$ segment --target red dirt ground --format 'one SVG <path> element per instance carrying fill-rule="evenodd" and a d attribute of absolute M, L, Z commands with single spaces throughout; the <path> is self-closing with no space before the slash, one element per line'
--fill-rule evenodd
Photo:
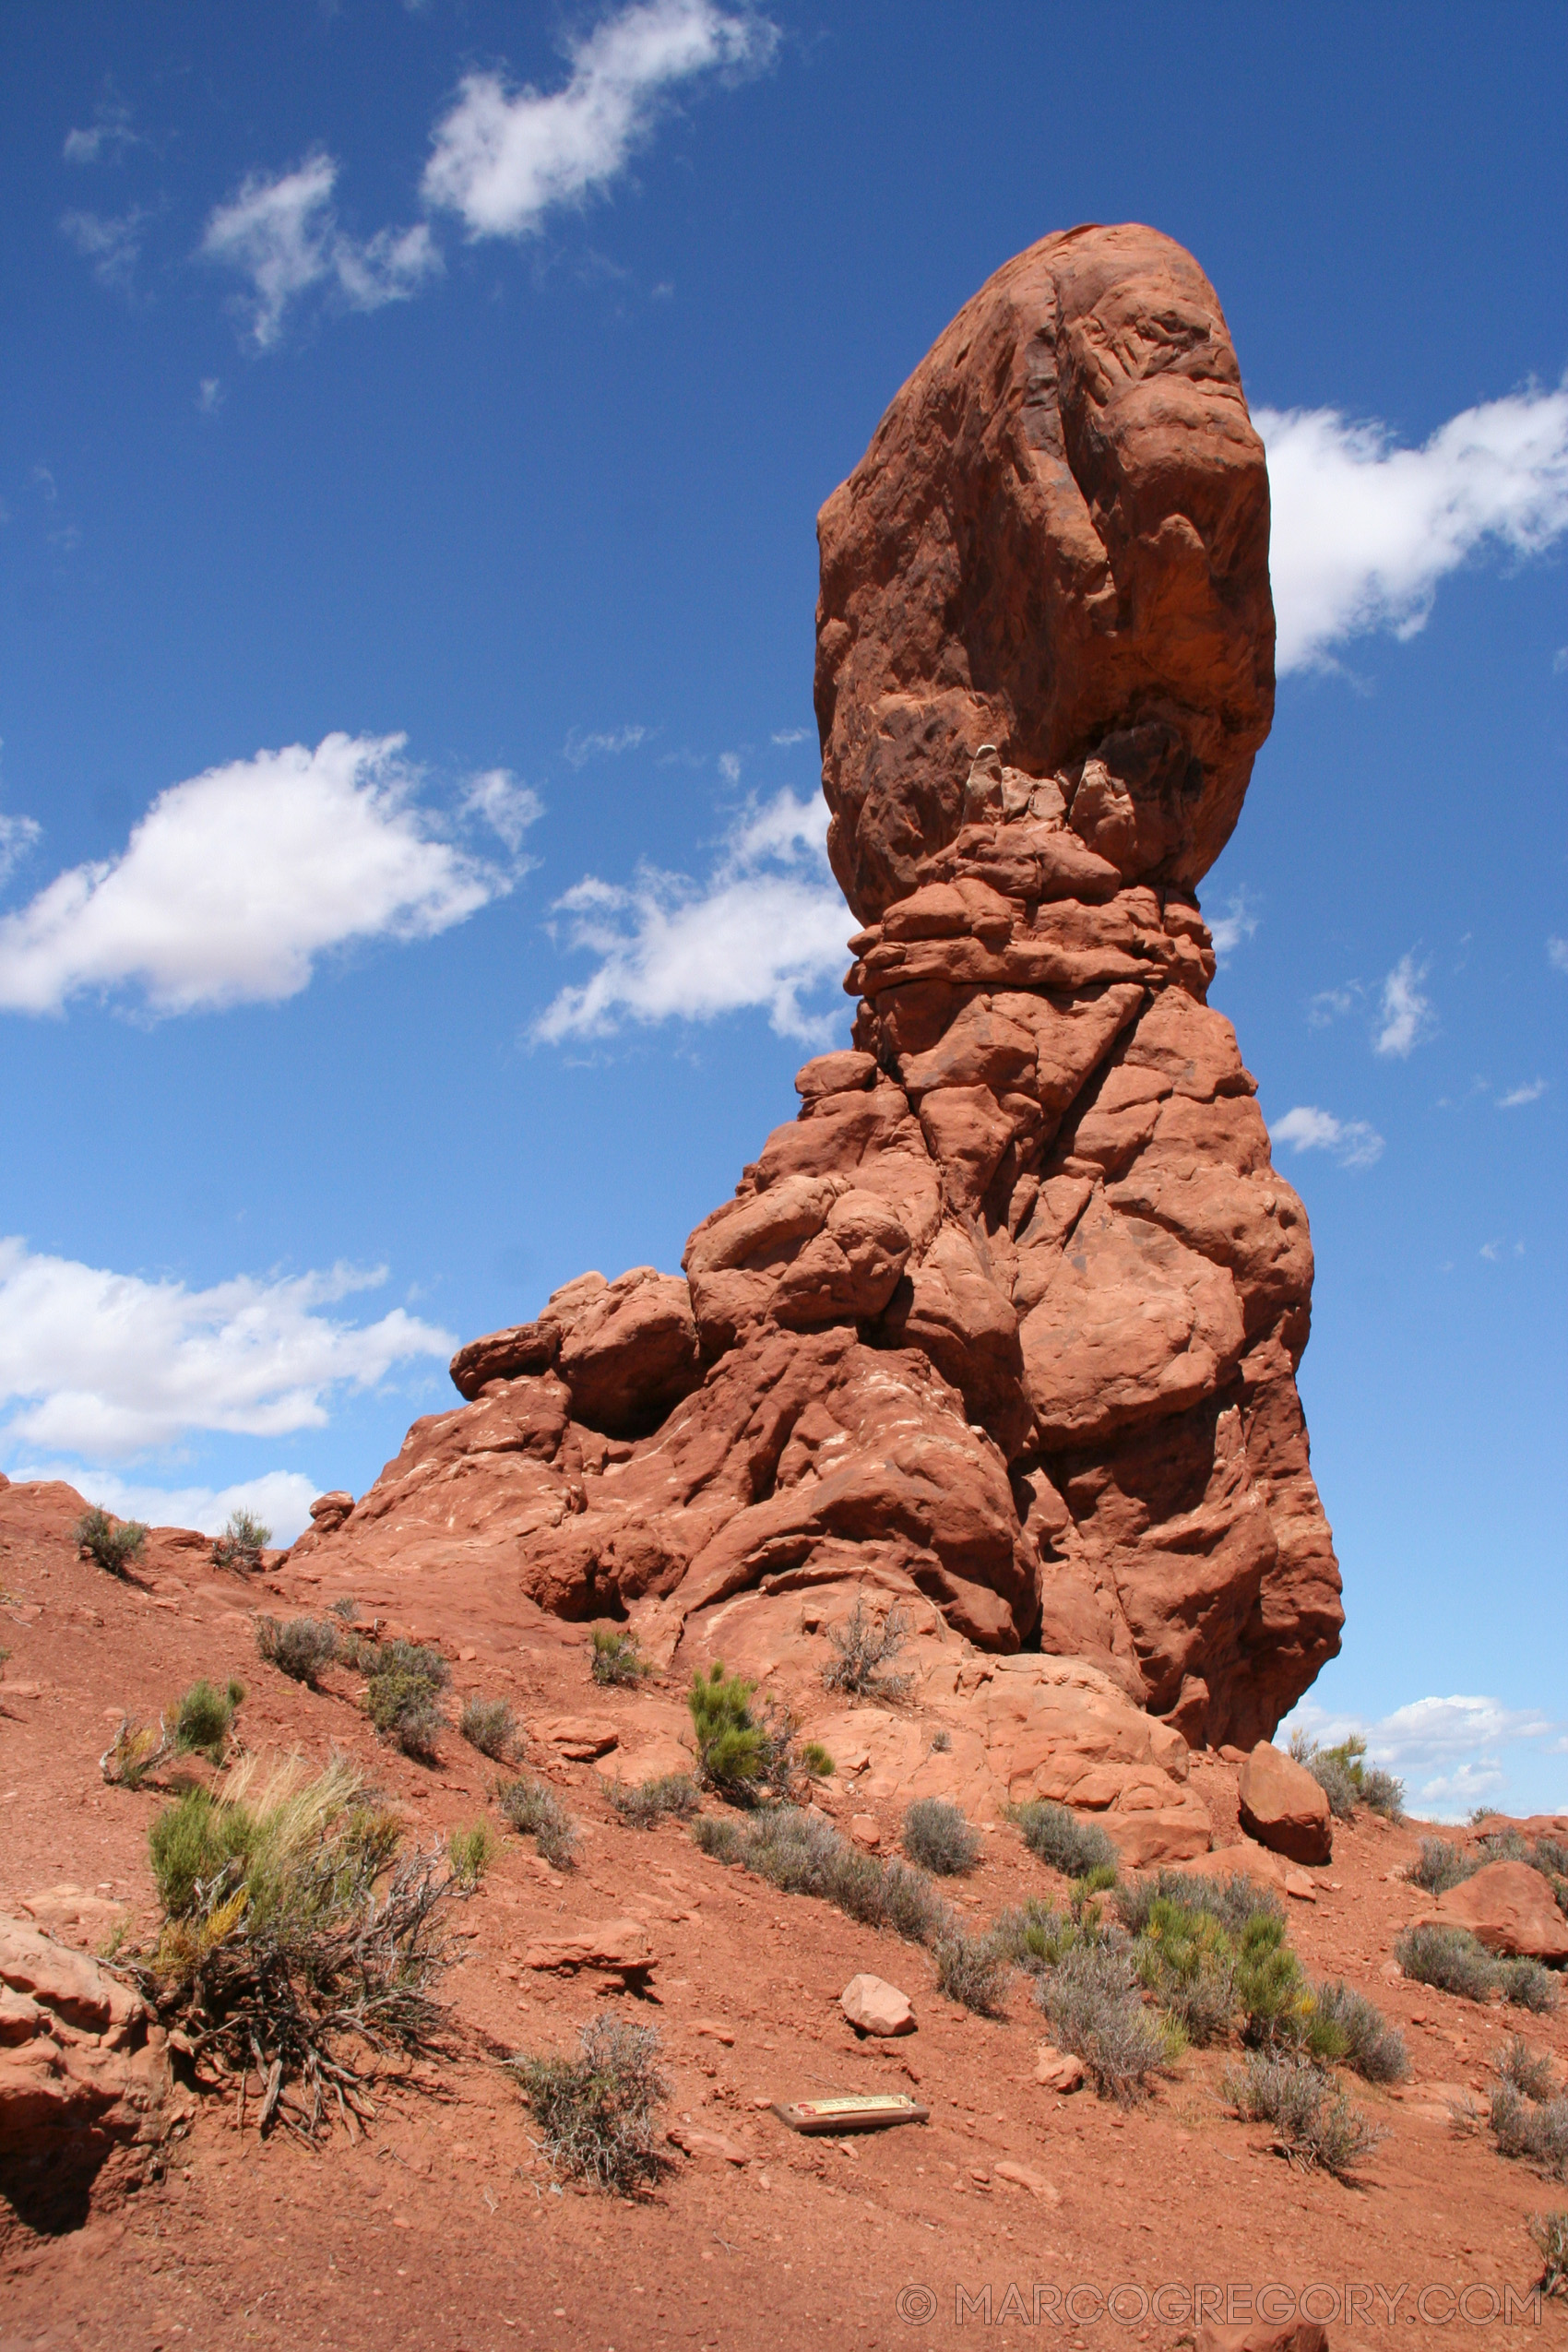
<path fill-rule="evenodd" d="M 1226 2292 L 1309 2288 L 1335 2347 L 1562 2343 L 1568 2309 L 1548 2301 L 1536 2323 L 1487 2317 L 1505 2287 L 1527 2291 L 1540 2270 L 1526 2221 L 1568 2195 L 1451 2122 L 1448 2100 L 1488 2089 L 1493 2055 L 1515 2029 L 1568 2061 L 1568 2005 L 1543 2020 L 1466 2002 L 1398 1979 L 1393 1938 L 1423 1901 L 1400 1877 L 1423 1825 L 1341 1824 L 1314 1902 L 1289 1904 L 1292 1939 L 1313 1976 L 1344 1975 L 1406 2031 L 1414 2077 L 1394 2095 L 1352 2082 L 1352 2097 L 1388 2133 L 1354 2188 L 1289 2166 L 1223 2099 L 1224 2050 L 1194 2051 L 1145 2107 L 1125 2114 L 1087 2092 L 1062 2099 L 1033 2080 L 1043 2022 L 1018 1978 L 1001 2023 L 978 2020 L 936 1995 L 925 1954 L 701 1856 L 679 1825 L 638 1833 L 615 1822 L 591 1765 L 560 1762 L 535 1739 L 526 1759 L 557 1784 L 583 1832 L 579 1868 L 562 1877 L 512 1835 L 459 1921 L 469 1954 L 445 1983 L 472 2052 L 449 2070 L 379 2087 L 380 2118 L 356 2145 L 340 2135 L 314 2154 L 278 2132 L 264 2142 L 215 2097 L 200 2099 L 158 2179 L 53 2240 L 14 2234 L 0 2263 L 0 2352 L 223 2352 L 226 2346 L 447 2347 L 449 2352 L 657 2352 L 659 2347 L 1182 2345 Z M 432 1769 L 380 1747 L 357 1705 L 358 1678 L 333 1670 L 314 1694 L 257 1661 L 253 1614 L 310 1606 L 310 1586 L 286 1565 L 262 1580 L 214 1572 L 200 1539 L 158 1530 L 134 1583 L 77 1559 L 69 1533 L 81 1502 L 58 1486 L 0 1490 L 0 1911 L 65 1884 L 126 1907 L 133 1941 L 153 1923 L 146 1833 L 161 1799 L 105 1787 L 97 1762 L 123 1710 L 151 1716 L 199 1675 L 245 1681 L 240 1731 L 249 1751 L 350 1752 L 426 1840 L 481 1816 L 495 1773 L 452 1731 Z M 677 2154 L 658 2192 L 631 2203 L 556 2182 L 530 2142 L 529 2112 L 488 2049 L 564 2050 L 606 1997 L 659 2028 L 672 2093 L 668 2120 L 727 2134 L 748 2160 Z M 430 1627 L 454 1659 L 453 1693 L 509 1697 L 525 1726 L 576 1714 L 629 1728 L 682 1694 L 600 1691 L 589 1681 L 587 1630 L 537 1617 L 486 1636 L 480 1612 L 459 1627 Z M 646 1920 L 658 1961 L 647 2002 L 524 1969 L 523 1948 L 539 1932 L 632 1913 Z M 766 2108 L 771 2099 L 917 2085 L 931 2123 L 839 2143 L 793 2137 Z M 1003 1827 L 972 1878 L 949 1883 L 975 1919 L 1060 1883 Z M 913 2037 L 861 2044 L 837 2013 L 837 1994 L 863 1968 L 902 1985 L 917 2006 Z M 1236 1835 L 1235 1771 L 1206 1755 L 1193 1768 L 1221 1839 Z M 997 2176 L 1008 2158 L 1043 2179 L 1039 2193 Z"/>

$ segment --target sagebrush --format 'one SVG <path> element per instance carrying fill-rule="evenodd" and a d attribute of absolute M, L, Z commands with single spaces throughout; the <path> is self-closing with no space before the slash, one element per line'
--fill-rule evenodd
<path fill-rule="evenodd" d="M 687 1820 L 697 1812 L 700 1801 L 699 1791 L 690 1776 L 680 1773 L 653 1776 L 637 1784 L 608 1783 L 607 1792 L 612 1811 L 621 1821 L 630 1826 L 651 1830 L 665 1819 Z"/>
<path fill-rule="evenodd" d="M 1011 1817 L 1033 1854 L 1070 1879 L 1076 1879 L 1099 1867 L 1116 1868 L 1118 1857 L 1108 1834 L 1097 1824 L 1083 1822 L 1066 1807 L 1045 1800 L 1035 1800 L 1012 1809 Z"/>
<path fill-rule="evenodd" d="M 576 1835 L 571 1817 L 552 1790 L 535 1776 L 526 1774 L 498 1787 L 496 1794 L 501 1812 L 511 1826 L 522 1834 L 534 1835 L 538 1853 L 554 1868 L 564 1871 L 575 1868 Z"/>
<path fill-rule="evenodd" d="M 1226 2075 L 1225 2085 L 1243 2120 L 1268 2122 L 1275 2127 L 1281 2147 L 1292 2161 L 1348 2179 L 1386 2135 L 1356 2109 L 1328 2074 L 1307 2060 L 1255 2053 Z"/>
<path fill-rule="evenodd" d="M 655 2134 L 655 2111 L 668 2097 L 668 2087 L 659 2069 L 659 2038 L 654 2027 L 628 2024 L 605 2013 L 580 2029 L 577 2058 L 519 2056 L 509 2062 L 540 2131 L 542 2150 L 552 2161 L 601 2189 L 624 2194 L 658 2180 L 662 2166 Z"/>
<path fill-rule="evenodd" d="M 263 1660 L 308 1687 L 315 1687 L 320 1671 L 339 1656 L 339 1638 L 336 1629 L 323 1621 L 302 1616 L 282 1621 L 265 1613 L 255 1620 L 256 1650 Z"/>
<path fill-rule="evenodd" d="M 936 1875 L 953 1876 L 973 1870 L 983 1849 L 980 1836 L 957 1807 L 944 1800 L 926 1798 L 914 1800 L 907 1809 L 902 1835 L 903 1848 L 914 1863 Z"/>
<path fill-rule="evenodd" d="M 907 1612 L 896 1603 L 879 1624 L 867 1615 L 862 1593 L 858 1592 L 852 1610 L 845 1624 L 827 1628 L 832 1657 L 823 1669 L 823 1683 L 828 1691 L 856 1697 L 873 1697 L 893 1702 L 906 1697 L 914 1681 L 913 1675 L 889 1673 L 884 1670 L 901 1650 L 912 1627 Z"/>
<path fill-rule="evenodd" d="M 642 1656 L 636 1633 L 613 1627 L 594 1626 L 591 1636 L 591 1673 L 594 1682 L 602 1686 L 634 1686 L 653 1671 L 651 1666 Z"/>
<path fill-rule="evenodd" d="M 510 1755 L 517 1740 L 517 1726 L 512 1708 L 505 1700 L 485 1699 L 475 1694 L 463 1701 L 458 1726 L 460 1735 L 481 1753 L 499 1763 Z"/>
<path fill-rule="evenodd" d="M 140 1557 L 148 1530 L 141 1522 L 117 1520 L 101 1507 L 91 1506 L 77 1521 L 73 1536 L 80 1552 L 88 1556 L 107 1572 L 124 1578 L 132 1562 Z"/>

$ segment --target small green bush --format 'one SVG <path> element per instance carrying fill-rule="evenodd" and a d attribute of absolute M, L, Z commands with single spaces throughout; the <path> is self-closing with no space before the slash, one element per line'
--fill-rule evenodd
<path fill-rule="evenodd" d="M 776 1761 L 769 1725 L 758 1722 L 751 1708 L 756 1686 L 739 1675 L 726 1677 L 721 1661 L 715 1661 L 707 1679 L 695 1672 L 687 1698 L 696 1739 L 699 1767 L 703 1778 L 720 1794 L 743 1800 L 753 1799 L 766 1783 Z"/>
<path fill-rule="evenodd" d="M 347 1659 L 368 1676 L 362 1704 L 381 1737 L 410 1757 L 427 1763 L 436 1758 L 440 1735 L 447 1727 L 435 1702 L 450 1680 L 450 1668 L 440 1653 L 432 1646 L 396 1640 L 378 1645 L 350 1638 Z"/>
<path fill-rule="evenodd" d="M 497 1848 L 497 1842 L 488 1823 L 481 1820 L 466 1830 L 453 1830 L 448 1840 L 448 1857 L 454 1881 L 464 1890 L 472 1891 L 481 1884 Z"/>
<path fill-rule="evenodd" d="M 835 1758 L 822 1743 L 815 1741 L 805 1741 L 800 1749 L 800 1762 L 809 1776 L 814 1778 L 829 1778 L 836 1771 Z"/>
<path fill-rule="evenodd" d="M 1005 1908 L 999 1916 L 992 1930 L 993 1937 L 1012 1966 L 1038 1978 L 1055 1966 L 1065 1953 L 1084 1939 L 1079 1920 L 1039 1898 L 1030 1897 L 1021 1908 Z"/>
<path fill-rule="evenodd" d="M 1074 1880 L 1102 1865 L 1116 1869 L 1117 1852 L 1107 1834 L 1098 1825 L 1082 1822 L 1065 1806 L 1037 1800 L 1012 1810 L 1010 1816 L 1031 1851 L 1046 1864 Z"/>
<path fill-rule="evenodd" d="M 1298 2059 L 1253 2053 L 1240 2069 L 1228 2072 L 1224 2085 L 1244 2120 L 1272 2123 L 1288 2156 L 1302 2167 L 1320 2168 L 1343 2180 L 1353 2177 L 1356 2168 L 1385 2135 L 1368 2121 L 1317 2066 Z"/>
<path fill-rule="evenodd" d="M 617 1817 L 626 1825 L 651 1830 L 665 1819 L 688 1820 L 697 1812 L 700 1800 L 696 1786 L 689 1776 L 680 1773 L 653 1776 L 635 1786 L 613 1782 L 608 1786 L 609 1801 Z"/>
<path fill-rule="evenodd" d="M 89 1507 L 79 1518 L 73 1532 L 79 1552 L 88 1556 L 108 1573 L 124 1578 L 131 1562 L 141 1555 L 148 1531 L 143 1524 L 133 1521 L 118 1521 L 99 1506 Z"/>
<path fill-rule="evenodd" d="M 1119 1888 L 1116 1904 L 1123 1923 L 1133 1936 L 1143 1934 L 1157 1901 L 1173 1902 L 1187 1909 L 1203 1910 L 1217 1918 L 1233 1935 L 1240 1935 L 1253 1918 L 1264 1917 L 1284 1920 L 1284 1912 L 1275 1894 L 1239 1872 L 1224 1882 L 1166 1869 L 1154 1877 L 1141 1876 Z"/>
<path fill-rule="evenodd" d="M 1502 2080 L 1532 2101 L 1539 2102 L 1550 2097 L 1553 2089 L 1554 2074 L 1550 2054 L 1533 2051 L 1521 2036 L 1514 2036 L 1506 2045 L 1497 2062 L 1497 2070 Z"/>
<path fill-rule="evenodd" d="M 1321 2009 L 1286 1936 L 1285 1923 L 1279 1916 L 1259 1913 L 1247 1922 L 1239 1938 L 1235 1989 L 1243 2017 L 1243 2037 L 1252 2045 L 1302 2053 L 1322 2063 L 1343 2057 L 1347 2039 L 1332 2012 Z"/>
<path fill-rule="evenodd" d="M 1157 1898 L 1134 1948 L 1134 1963 L 1140 1981 L 1153 1993 L 1162 2011 L 1178 2021 L 1190 2042 L 1202 2046 L 1227 2034 L 1237 2002 L 1238 1951 L 1234 1940 L 1213 1913 L 1166 1898 Z"/>
<path fill-rule="evenodd" d="M 505 1761 L 516 1744 L 517 1728 L 512 1709 L 508 1702 L 470 1696 L 463 1701 L 458 1726 L 461 1736 L 481 1753 L 494 1761 Z"/>
<path fill-rule="evenodd" d="M 1404 1783 L 1387 1771 L 1366 1764 L 1366 1740 L 1356 1734 L 1335 1745 L 1323 1748 L 1300 1730 L 1290 1739 L 1290 1756 L 1306 1766 L 1323 1788 L 1336 1819 L 1350 1819 L 1358 1804 L 1363 1804 L 1396 1822 L 1404 1819 Z"/>
<path fill-rule="evenodd" d="M 885 1674 L 882 1669 L 899 1654 L 910 1630 L 910 1620 L 900 1605 L 894 1605 L 879 1626 L 866 1615 L 862 1593 L 858 1592 L 850 1616 L 842 1627 L 828 1627 L 828 1641 L 833 1654 L 822 1675 L 826 1690 L 853 1697 L 866 1697 L 896 1702 L 906 1697 L 915 1680 L 911 1674 Z"/>
<path fill-rule="evenodd" d="M 215 1565 L 254 1573 L 262 1566 L 262 1552 L 272 1540 L 272 1529 L 247 1510 L 240 1509 L 232 1514 L 222 1533 L 214 1540 L 211 1556 Z"/>
<path fill-rule="evenodd" d="M 205 1753 L 214 1764 L 222 1761 L 237 1707 L 244 1697 L 244 1685 L 232 1679 L 222 1692 L 204 1678 L 194 1684 L 180 1699 L 174 1712 L 174 1752 Z"/>
<path fill-rule="evenodd" d="M 1064 1951 L 1056 1965 L 1037 1979 L 1036 1997 L 1050 2021 L 1056 2046 L 1081 2058 L 1100 2095 L 1130 2107 L 1146 2095 L 1149 2075 L 1172 2062 L 1182 2047 L 1180 2032 L 1161 2021 L 1144 2005 L 1130 1957 L 1103 1941 L 1078 1941 Z"/>
<path fill-rule="evenodd" d="M 1440 1895 L 1467 1880 L 1481 1866 L 1480 1858 L 1467 1853 L 1448 1840 L 1430 1837 L 1421 1839 L 1418 1858 L 1405 1874 L 1410 1883 L 1435 1895 Z"/>
<path fill-rule="evenodd" d="M 600 1686 L 634 1686 L 652 1671 L 651 1666 L 641 1655 L 638 1635 L 633 1631 L 624 1631 L 612 1627 L 594 1626 L 591 1636 L 591 1678 Z"/>
<path fill-rule="evenodd" d="M 496 1792 L 501 1811 L 510 1825 L 519 1833 L 533 1835 L 539 1854 L 554 1868 L 564 1871 L 575 1867 L 576 1832 L 569 1814 L 548 1785 L 530 1775 L 523 1775 L 501 1786 Z"/>
<path fill-rule="evenodd" d="M 1409 2072 L 1409 2061 L 1402 2035 L 1385 2020 L 1373 2003 L 1363 1995 L 1337 1980 L 1318 1987 L 1313 1999 L 1319 2018 L 1325 2018 L 1343 2039 L 1341 2061 L 1372 2084 L 1384 2085 L 1404 2082 Z"/>
<path fill-rule="evenodd" d="M 321 1669 L 338 1657 L 339 1638 L 334 1627 L 304 1616 L 283 1621 L 264 1613 L 256 1620 L 255 1639 L 259 1656 L 286 1675 L 314 1689 Z"/>
<path fill-rule="evenodd" d="M 693 1838 L 700 1851 L 728 1866 L 742 1863 L 744 1859 L 747 1841 L 742 1825 L 731 1819 L 722 1816 L 701 1816 L 694 1823 Z"/>
<path fill-rule="evenodd" d="M 1556 2008 L 1559 1997 L 1558 1981 L 1553 1972 L 1536 1960 L 1526 1957 L 1503 1959 L 1497 1963 L 1498 1980 L 1506 2002 L 1536 2014 L 1544 2014 Z"/>
<path fill-rule="evenodd" d="M 972 1934 L 956 1925 L 937 1939 L 932 1954 L 937 1986 L 944 1995 L 979 2015 L 992 2017 L 1000 2016 L 1010 1968 L 1004 1947 L 992 1936 Z"/>
<path fill-rule="evenodd" d="M 903 1848 L 914 1863 L 938 1876 L 952 1876 L 973 1870 L 982 1851 L 982 1840 L 957 1807 L 938 1798 L 914 1800 L 907 1810 L 902 1835 Z"/>
<path fill-rule="evenodd" d="M 222 1805 L 203 1790 L 189 1792 L 159 1813 L 149 1834 L 151 1861 L 160 1901 L 167 1918 L 187 1918 L 196 1906 L 201 1890 L 212 1884 L 230 1863 L 246 1860 L 257 1839 L 255 1817 L 244 1805 Z"/>
<path fill-rule="evenodd" d="M 641 2184 L 657 2181 L 661 2167 L 654 2129 L 655 2109 L 668 2098 L 668 2087 L 657 2066 L 659 2043 L 656 2030 L 601 2015 L 581 2029 L 578 2059 L 518 2057 L 510 2063 L 542 2135 L 544 2150 L 552 2162 L 603 2190 L 628 2195 Z"/>
<path fill-rule="evenodd" d="M 1504 2081 L 1492 2092 L 1490 2106 L 1490 2120 L 1500 2155 L 1533 2163 L 1549 2175 L 1568 2179 L 1568 2096 L 1555 2096 L 1537 2102 L 1524 2096 L 1511 2082 Z"/>

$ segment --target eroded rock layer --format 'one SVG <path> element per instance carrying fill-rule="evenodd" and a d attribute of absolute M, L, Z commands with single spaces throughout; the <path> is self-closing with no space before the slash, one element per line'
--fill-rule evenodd
<path fill-rule="evenodd" d="M 1338 1570 L 1313 1482 L 1294 1374 L 1308 1335 L 1313 1259 L 1302 1204 L 1278 1175 L 1230 1024 L 1205 1002 L 1215 962 L 1194 888 L 1230 833 L 1273 704 L 1266 475 L 1218 299 L 1188 255 L 1147 229 L 1118 227 L 1049 238 L 1004 267 L 959 315 L 890 408 L 862 463 L 823 509 L 817 695 L 834 867 L 863 927 L 852 939 L 853 1048 L 806 1063 L 799 1110 L 687 1242 L 682 1278 L 648 1269 L 568 1284 L 535 1323 L 474 1341 L 453 1361 L 463 1408 L 422 1422 L 353 1512 L 328 1497 L 304 1546 L 431 1566 L 456 1551 L 568 1617 L 639 1610 L 672 1653 L 741 1598 L 844 1583 L 923 1597 L 980 1649 L 1080 1657 L 1194 1741 L 1265 1737 L 1339 1643 Z"/>

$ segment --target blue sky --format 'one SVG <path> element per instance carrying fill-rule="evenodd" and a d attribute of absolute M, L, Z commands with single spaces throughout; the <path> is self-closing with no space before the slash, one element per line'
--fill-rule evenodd
<path fill-rule="evenodd" d="M 0 460 L 0 1462 L 152 1515 L 215 1524 L 242 1494 L 291 1533 L 315 1491 L 368 1485 L 414 1415 L 444 1405 L 451 1341 L 523 1317 L 585 1266 L 666 1265 L 791 1103 L 798 1061 L 847 1035 L 843 909 L 826 877 L 811 699 L 815 514 L 931 340 L 995 266 L 1047 230 L 1087 219 L 1149 220 L 1189 244 L 1218 287 L 1271 453 L 1282 666 L 1278 715 L 1235 838 L 1202 894 L 1227 951 L 1213 996 L 1234 1018 L 1285 1168 L 1312 1212 L 1319 1285 L 1302 1389 L 1346 1578 L 1347 1649 L 1311 1694 L 1309 1720 L 1365 1724 L 1430 1809 L 1568 1805 L 1563 1548 L 1568 436 L 1561 9 L 1410 9 L 738 7 L 675 0 L 620 11 L 381 0 L 194 6 L 106 1 L 14 16 L 7 37 Z"/>

